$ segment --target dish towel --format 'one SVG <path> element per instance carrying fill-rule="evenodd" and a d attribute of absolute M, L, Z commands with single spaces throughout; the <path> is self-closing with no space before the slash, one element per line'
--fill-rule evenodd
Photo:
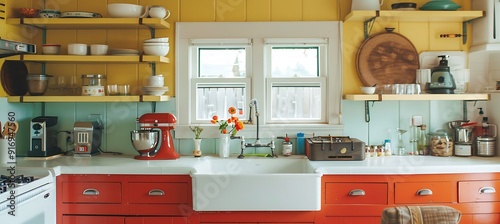
<path fill-rule="evenodd" d="M 381 224 L 455 224 L 459 223 L 461 216 L 461 212 L 451 207 L 447 206 L 399 206 L 397 207 L 392 207 L 384 209 L 382 215 Z"/>

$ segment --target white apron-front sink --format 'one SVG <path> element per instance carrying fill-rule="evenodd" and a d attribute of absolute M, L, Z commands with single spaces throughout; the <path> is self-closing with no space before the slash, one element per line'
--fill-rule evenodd
<path fill-rule="evenodd" d="M 297 157 L 263 158 L 246 158 L 242 159 L 232 158 L 204 157 L 195 168 L 196 171 L 192 173 L 193 187 L 193 205 L 195 211 L 315 211 L 320 210 L 321 192 L 321 173 L 316 173 L 307 158 L 296 156 Z"/>

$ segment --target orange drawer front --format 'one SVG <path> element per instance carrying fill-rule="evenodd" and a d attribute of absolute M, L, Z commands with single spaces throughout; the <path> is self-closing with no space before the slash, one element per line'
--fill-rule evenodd
<path fill-rule="evenodd" d="M 134 204 L 141 204 L 162 203 L 166 204 L 173 203 L 188 203 L 189 194 L 191 193 L 191 189 L 189 188 L 187 183 L 128 183 L 127 188 L 126 194 L 128 198 L 129 203 Z"/>
<path fill-rule="evenodd" d="M 117 183 L 85 182 L 64 182 L 62 192 L 62 199 L 63 203 L 107 203 L 111 204 L 116 203 L 121 203 L 121 183 Z"/>
<path fill-rule="evenodd" d="M 325 192 L 325 203 L 328 204 L 387 204 L 388 198 L 388 185 L 385 183 L 326 183 Z"/>
<path fill-rule="evenodd" d="M 400 204 L 430 203 L 456 202 L 457 193 L 457 189 L 456 182 L 417 182 L 415 183 L 395 183 L 395 204 Z"/>
<path fill-rule="evenodd" d="M 466 182 L 459 182 L 459 203 L 468 202 L 489 202 L 500 201 L 500 186 L 500 181 L 470 181 Z"/>

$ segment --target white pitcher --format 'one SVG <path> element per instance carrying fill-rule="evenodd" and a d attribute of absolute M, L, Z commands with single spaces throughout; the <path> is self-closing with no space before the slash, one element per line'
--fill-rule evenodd
<path fill-rule="evenodd" d="M 379 0 L 352 0 L 351 11 L 358 10 L 380 10 L 380 6 L 382 5 L 384 0 L 381 0 L 379 3 Z"/>
<path fill-rule="evenodd" d="M 170 15 L 170 11 L 162 6 L 158 5 L 147 5 L 144 14 L 140 17 L 144 18 L 148 17 L 148 16 L 152 18 L 158 18 L 167 19 Z"/>

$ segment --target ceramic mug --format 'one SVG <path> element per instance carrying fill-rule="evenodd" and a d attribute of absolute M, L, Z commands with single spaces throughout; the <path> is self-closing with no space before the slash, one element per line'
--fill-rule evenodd
<path fill-rule="evenodd" d="M 148 13 L 151 18 L 158 18 L 167 19 L 170 15 L 170 11 L 166 9 L 162 6 L 156 5 L 152 5 L 154 6 L 148 6 Z"/>
<path fill-rule="evenodd" d="M 379 2 L 379 0 L 352 0 L 351 11 L 358 10 L 380 10 L 380 5 L 381 7 L 384 1 Z"/>
<path fill-rule="evenodd" d="M 164 85 L 164 78 L 162 74 L 157 74 L 159 75 L 149 76 L 147 82 L 148 86 L 153 87 L 163 87 Z"/>

